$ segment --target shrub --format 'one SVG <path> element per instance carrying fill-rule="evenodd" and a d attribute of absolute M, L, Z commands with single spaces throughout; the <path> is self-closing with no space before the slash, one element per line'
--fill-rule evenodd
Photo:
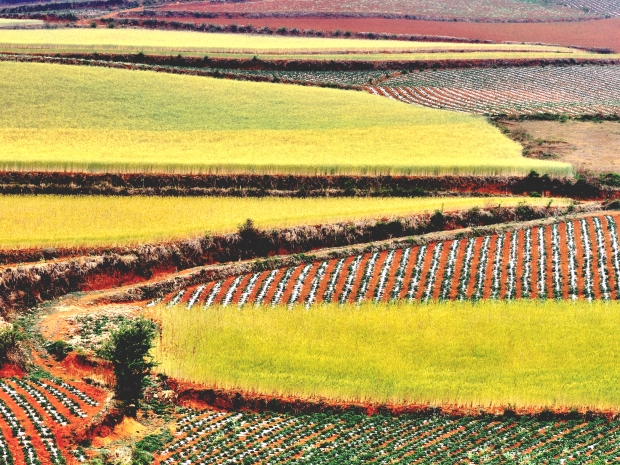
<path fill-rule="evenodd" d="M 23 352 L 21 342 L 27 338 L 26 334 L 20 329 L 15 328 L 12 324 L 6 323 L 0 330 L 0 364 L 10 363 L 18 365 L 23 365 Z"/>
<path fill-rule="evenodd" d="M 73 348 L 70 344 L 66 342 L 61 340 L 57 340 L 46 345 L 46 350 L 53 356 L 58 360 L 64 359 L 73 349 Z"/>
<path fill-rule="evenodd" d="M 614 173 L 608 173 L 600 176 L 600 182 L 605 185 L 613 187 L 620 187 L 620 174 Z"/>
<path fill-rule="evenodd" d="M 156 365 L 149 353 L 153 346 L 153 340 L 157 331 L 156 323 L 144 318 L 136 318 L 122 323 L 117 330 L 112 332 L 108 341 L 98 352 L 101 357 L 111 362 L 113 366 L 116 379 L 115 393 L 116 399 L 122 403 L 129 415 L 135 415 L 146 384 L 146 377 Z"/>

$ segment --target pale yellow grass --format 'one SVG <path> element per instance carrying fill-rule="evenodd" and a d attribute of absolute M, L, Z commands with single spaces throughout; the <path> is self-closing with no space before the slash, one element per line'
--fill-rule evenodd
<path fill-rule="evenodd" d="M 547 406 L 620 408 L 620 388 L 617 381 L 620 376 L 620 304 L 616 302 L 603 303 L 518 301 L 507 303 L 486 301 L 475 304 L 463 302 L 420 304 L 341 306 L 333 305 L 304 308 L 208 308 L 158 308 L 152 313 L 162 324 L 162 334 L 154 354 L 160 365 L 158 370 L 176 378 L 211 386 L 285 395 L 329 397 L 333 399 L 473 405 Z"/>
<path fill-rule="evenodd" d="M 182 238 L 210 233 L 215 234 L 233 232 L 246 219 L 251 217 L 260 228 L 314 224 L 414 214 L 441 209 L 448 211 L 495 205 L 511 206 L 523 201 L 533 205 L 546 205 L 549 199 L 509 198 L 425 198 L 415 199 L 393 198 L 317 198 L 308 199 L 286 198 L 173 197 L 39 196 L 0 196 L 0 248 L 20 248 L 50 246 L 65 247 L 84 245 L 104 246 Z M 553 205 L 566 205 L 569 200 L 555 199 Z"/>
<path fill-rule="evenodd" d="M 0 28 L 7 28 L 27 26 L 33 26 L 37 25 L 42 26 L 45 21 L 28 19 L 22 20 L 23 19 L 4 18 L 0 18 Z"/>
<path fill-rule="evenodd" d="M 264 83 L 245 82 L 137 71 L 41 64 L 0 62 L 0 89 L 3 105 L 0 115 L 0 169 L 212 173 L 231 173 L 376 174 L 527 174 L 533 169 L 541 173 L 570 175 L 573 169 L 567 164 L 523 158 L 519 144 L 510 140 L 481 117 L 408 105 L 359 92 Z"/>
<path fill-rule="evenodd" d="M 347 51 L 415 51 L 428 50 L 503 51 L 525 51 L 575 53 L 576 50 L 564 47 L 514 44 L 457 44 L 446 42 L 419 42 L 388 40 L 377 41 L 373 40 L 273 36 L 241 34 L 206 33 L 183 31 L 168 31 L 141 29 L 88 29 L 61 28 L 29 31 L 0 31 L 0 47 L 22 45 L 28 47 L 67 47 L 95 50 L 100 49 L 150 50 L 195 51 L 218 53 L 228 52 L 239 53 L 267 53 Z"/>

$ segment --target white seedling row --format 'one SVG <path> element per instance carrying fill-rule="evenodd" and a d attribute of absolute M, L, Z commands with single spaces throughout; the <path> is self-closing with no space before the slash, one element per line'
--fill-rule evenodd
<path fill-rule="evenodd" d="M 605 218 L 607 225 L 607 229 L 609 234 L 611 246 L 611 260 L 616 284 L 615 287 L 617 298 L 620 299 L 620 247 L 616 224 L 613 217 L 608 214 Z"/>
<path fill-rule="evenodd" d="M 452 286 L 453 278 L 455 270 L 457 258 L 457 253 L 461 245 L 461 241 L 453 241 L 449 251 L 447 262 L 444 271 L 444 275 L 443 280 L 440 291 L 439 300 L 445 300 L 449 299 L 452 290 Z"/>
<path fill-rule="evenodd" d="M 206 284 L 192 291 L 191 305 L 196 295 L 210 294 L 205 298 L 204 307 L 208 307 L 222 295 L 222 305 L 236 304 L 240 307 L 248 303 L 262 305 L 267 295 L 273 295 L 269 303 L 275 305 L 282 303 L 289 305 L 303 304 L 308 307 L 317 303 L 332 302 L 339 303 L 406 299 L 427 301 L 433 299 L 479 300 L 487 296 L 492 299 L 540 298 L 605 299 L 618 298 L 618 275 L 620 271 L 620 250 L 615 220 L 601 216 L 562 223 L 555 222 L 549 226 L 510 232 L 481 238 L 468 238 L 396 250 L 376 251 L 330 261 L 304 264 L 284 269 L 233 277 L 214 284 L 211 293 L 203 292 L 211 284 Z M 262 276 L 265 278 L 255 299 L 251 298 Z M 179 292 L 169 298 L 174 301 Z M 238 292 L 243 283 L 244 291 Z M 578 280 L 583 276 L 583 284 Z"/>
<path fill-rule="evenodd" d="M 568 282 L 569 290 L 569 297 L 573 300 L 577 299 L 579 291 L 577 282 L 576 261 L 576 243 L 573 223 L 569 221 L 566 224 L 567 239 L 568 247 L 568 262 L 569 284 Z"/>
<path fill-rule="evenodd" d="M 592 269 L 592 250 L 590 244 L 590 235 L 587 227 L 587 223 L 584 219 L 580 221 L 583 247 L 584 265 L 583 269 L 584 287 L 584 294 L 587 300 L 591 301 L 594 297 L 594 291 Z"/>
<path fill-rule="evenodd" d="M 598 262 L 598 267 L 600 282 L 600 286 L 601 298 L 604 300 L 609 300 L 610 294 L 609 280 L 606 266 L 607 260 L 607 256 L 602 224 L 599 218 L 594 217 L 593 222 L 595 230 L 596 238 Z"/>
<path fill-rule="evenodd" d="M 366 295 L 371 279 L 374 274 L 375 270 L 375 266 L 380 254 L 376 252 L 371 255 L 371 256 L 367 263 L 359 285 L 357 295 L 355 300 L 359 303 L 365 300 Z"/>
<path fill-rule="evenodd" d="M 309 307 L 314 304 L 318 290 L 325 276 L 328 266 L 329 262 L 322 262 L 318 268 L 316 273 L 313 279 L 307 296 L 305 302 L 306 307 Z"/>
<path fill-rule="evenodd" d="M 523 266 L 522 283 L 521 297 L 525 298 L 529 298 L 531 294 L 532 262 L 533 255 L 532 252 L 532 229 L 527 229 L 524 234 Z"/>
<path fill-rule="evenodd" d="M 390 294 L 390 300 L 394 301 L 398 299 L 402 290 L 405 276 L 411 254 L 412 248 L 407 248 L 402 250 L 401 259 L 398 267 L 396 271 L 393 289 Z"/>
<path fill-rule="evenodd" d="M 491 291 L 490 296 L 491 299 L 497 299 L 500 297 L 501 285 L 501 278 L 503 255 L 503 247 L 505 238 L 504 234 L 500 234 L 496 236 L 496 247 L 492 271 Z"/>
<path fill-rule="evenodd" d="M 559 226 L 556 222 L 551 227 L 552 264 L 553 289 L 555 299 L 562 299 L 562 284 L 561 261 Z"/>
<path fill-rule="evenodd" d="M 427 301 L 432 298 L 435 281 L 436 277 L 441 261 L 441 253 L 443 249 L 444 243 L 438 243 L 435 245 L 427 280 L 426 287 L 422 296 L 422 301 Z"/>

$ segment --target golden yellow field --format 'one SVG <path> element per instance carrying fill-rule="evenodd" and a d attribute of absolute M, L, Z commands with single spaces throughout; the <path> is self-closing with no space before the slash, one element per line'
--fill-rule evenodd
<path fill-rule="evenodd" d="M 344 306 L 318 306 L 308 310 L 302 307 L 220 308 L 156 308 L 151 314 L 162 323 L 162 336 L 154 354 L 160 365 L 158 370 L 176 378 L 218 387 L 285 395 L 320 396 L 332 399 L 430 403 L 435 406 L 444 403 L 471 406 L 510 405 L 515 406 L 620 408 L 620 402 L 620 353 L 617 349 L 620 326 L 620 304 L 614 302 L 522 301 L 509 303 L 488 301 L 479 303 L 463 302 L 446 303 Z"/>
<path fill-rule="evenodd" d="M 234 232 L 246 218 L 252 218 L 259 228 L 282 227 L 414 214 L 441 209 L 448 211 L 497 205 L 512 206 L 524 201 L 533 205 L 546 205 L 549 199 L 511 198 L 422 198 L 416 199 L 394 198 L 315 198 L 309 199 L 268 197 L 264 198 L 200 197 L 114 197 L 92 196 L 0 196 L 0 248 L 21 248 L 47 246 L 112 245 L 172 239 L 205 234 L 207 232 L 214 234 Z M 553 205 L 566 205 L 568 200 L 554 199 Z"/>
<path fill-rule="evenodd" d="M 481 117 L 408 105 L 360 92 L 264 83 L 245 82 L 137 71 L 43 64 L 0 62 L 0 92 L 3 97 L 3 108 L 0 114 L 0 170 L 49 170 L 204 173 L 405 174 L 526 174 L 533 169 L 541 173 L 567 175 L 573 172 L 569 164 L 522 158 L 520 145 L 510 140 Z"/>
<path fill-rule="evenodd" d="M 170 31 L 139 29 L 87 29 L 64 28 L 24 31 L 0 31 L 0 47 L 20 45 L 25 48 L 54 47 L 93 50 L 169 51 L 173 52 L 188 51 L 207 53 L 294 53 L 359 52 L 417 52 L 429 50 L 497 51 L 522 51 L 570 54 L 583 53 L 577 50 L 564 47 L 520 44 L 456 44 L 448 42 L 419 42 L 388 40 L 377 41 L 373 40 L 276 36 L 193 32 L 185 31 Z"/>

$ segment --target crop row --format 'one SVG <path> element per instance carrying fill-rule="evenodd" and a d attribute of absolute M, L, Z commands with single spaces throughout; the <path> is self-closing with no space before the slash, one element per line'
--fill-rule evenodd
<path fill-rule="evenodd" d="M 612 115 L 620 113 L 620 99 L 617 90 L 620 85 L 620 66 L 570 66 L 566 67 L 533 67 L 496 69 L 484 68 L 450 70 L 422 71 L 403 75 L 383 81 L 381 85 L 367 87 L 371 93 L 404 102 L 430 107 L 477 114 L 500 115 L 565 114 L 571 116 L 590 114 Z"/>
<path fill-rule="evenodd" d="M 561 3 L 573 8 L 578 9 L 597 14 L 602 14 L 607 16 L 616 17 L 620 17 L 620 3 L 616 0 L 561 0 Z"/>
<path fill-rule="evenodd" d="M 0 380 L 0 464 L 19 464 L 38 465 L 42 463 L 65 464 L 67 458 L 62 454 L 68 450 L 65 438 L 72 428 L 88 415 L 85 411 L 95 412 L 92 407 L 98 407 L 99 403 L 89 395 L 59 379 L 25 379 L 14 378 Z M 80 404 L 85 402 L 89 407 Z"/>
<path fill-rule="evenodd" d="M 403 416 L 399 417 L 320 414 L 308 415 L 232 413 L 187 411 L 177 422 L 176 436 L 160 450 L 157 457 L 163 464 L 268 463 L 306 464 L 391 463 L 433 463 L 442 464 L 501 463 L 562 463 L 580 464 L 596 462 L 600 458 L 617 456 L 620 452 L 620 423 L 597 420 L 589 422 L 568 421 L 564 422 L 540 421 L 534 419 L 502 420 L 483 418 L 468 418 L 452 419 L 440 416 L 424 417 Z"/>
<path fill-rule="evenodd" d="M 363 301 L 418 300 L 460 300 L 538 298 L 602 300 L 620 299 L 620 256 L 617 217 L 606 215 L 491 236 L 463 239 L 389 251 L 362 254 L 345 258 L 238 276 L 188 289 L 183 289 L 162 300 L 168 305 L 201 306 L 226 305 L 302 304 L 308 306 L 321 302 L 358 303 Z"/>

